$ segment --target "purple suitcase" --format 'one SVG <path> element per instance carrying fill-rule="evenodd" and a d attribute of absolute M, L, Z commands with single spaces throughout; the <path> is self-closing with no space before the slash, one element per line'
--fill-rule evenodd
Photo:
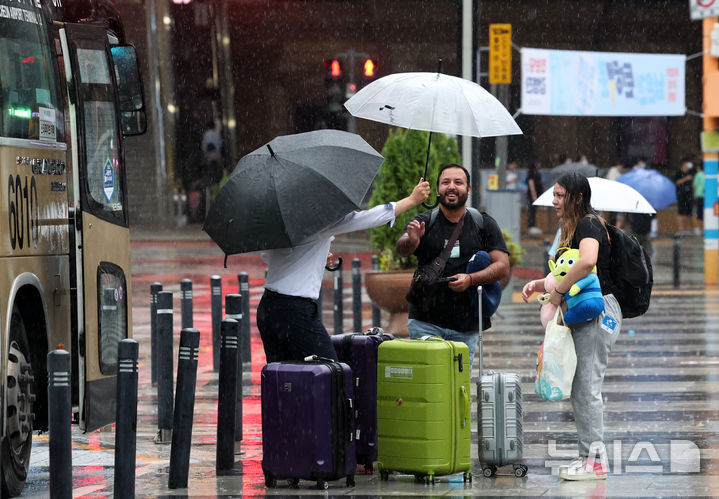
<path fill-rule="evenodd" d="M 289 479 L 290 486 L 296 487 L 300 479 L 316 481 L 318 489 L 328 489 L 327 481 L 347 477 L 346 486 L 354 486 L 354 474 L 356 466 L 354 434 L 353 381 L 350 368 L 345 364 L 315 358 L 302 362 L 270 363 L 263 367 L 261 375 L 261 389 L 263 456 L 262 464 L 266 486 L 275 487 L 278 479 Z"/>
<path fill-rule="evenodd" d="M 355 435 L 356 453 L 357 462 L 364 465 L 365 471 L 371 473 L 373 469 L 373 463 L 377 458 L 377 358 L 379 345 L 384 341 L 394 339 L 391 334 L 384 333 L 381 328 L 373 328 L 363 333 L 350 333 L 334 335 L 331 338 L 340 362 L 346 363 L 350 366 L 354 378 L 356 431 Z"/>

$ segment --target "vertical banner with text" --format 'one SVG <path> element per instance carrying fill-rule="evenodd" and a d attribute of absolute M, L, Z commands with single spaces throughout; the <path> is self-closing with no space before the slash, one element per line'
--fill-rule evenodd
<path fill-rule="evenodd" d="M 511 28 L 511 24 L 490 24 L 489 31 L 490 38 L 489 49 L 489 84 L 511 84 L 512 78 L 512 63 Z"/>

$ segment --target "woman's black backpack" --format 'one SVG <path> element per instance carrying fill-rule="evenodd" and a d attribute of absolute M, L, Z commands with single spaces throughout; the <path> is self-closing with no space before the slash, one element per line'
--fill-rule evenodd
<path fill-rule="evenodd" d="M 615 287 L 613 293 L 618 301 L 622 311 L 623 318 L 631 318 L 639 316 L 645 313 L 649 307 L 651 292 L 653 284 L 653 271 L 650 257 L 635 236 L 628 235 L 623 231 L 610 224 L 605 224 L 610 237 L 611 255 L 611 274 Z"/>

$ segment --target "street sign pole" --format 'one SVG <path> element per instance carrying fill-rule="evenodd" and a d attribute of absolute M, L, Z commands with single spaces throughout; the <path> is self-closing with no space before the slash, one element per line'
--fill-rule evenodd
<path fill-rule="evenodd" d="M 489 81 L 493 95 L 507 108 L 509 97 L 508 86 L 511 82 L 512 74 L 512 65 L 511 24 L 490 24 L 489 29 Z M 508 142 L 508 136 L 500 136 L 495 138 L 495 164 L 499 178 L 499 188 L 504 189 L 506 185 L 506 173 Z"/>

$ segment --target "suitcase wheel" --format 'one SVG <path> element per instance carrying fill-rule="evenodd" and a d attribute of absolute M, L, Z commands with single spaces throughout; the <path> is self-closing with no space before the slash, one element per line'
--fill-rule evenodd
<path fill-rule="evenodd" d="M 472 482 L 472 476 L 471 472 L 465 472 L 463 475 L 463 482 Z"/>
<path fill-rule="evenodd" d="M 514 465 L 514 473 L 516 477 L 522 477 L 526 476 L 528 469 L 529 468 L 525 465 L 521 464 L 517 465 Z"/>
<path fill-rule="evenodd" d="M 424 477 L 424 481 L 425 485 L 434 485 L 438 482 L 437 481 L 434 474 L 429 474 Z"/>
<path fill-rule="evenodd" d="M 301 481 L 297 478 L 292 478 L 294 479 L 288 479 L 288 487 L 294 489 L 298 489 L 299 487 L 299 481 Z"/>
<path fill-rule="evenodd" d="M 493 465 L 491 465 L 483 467 L 482 472 L 484 477 L 489 478 L 495 476 L 497 468 Z"/>
<path fill-rule="evenodd" d="M 329 483 L 325 480 L 318 480 L 317 483 L 316 488 L 320 490 L 327 490 L 329 487 Z"/>
<path fill-rule="evenodd" d="M 346 478 L 346 486 L 349 487 L 355 487 L 355 480 L 354 475 L 348 475 Z"/>
<path fill-rule="evenodd" d="M 277 485 L 277 481 L 273 476 L 269 474 L 265 474 L 265 486 L 268 488 L 275 488 Z"/>
<path fill-rule="evenodd" d="M 380 481 L 388 481 L 389 473 L 388 471 L 383 470 L 379 470 L 379 477 Z"/>

